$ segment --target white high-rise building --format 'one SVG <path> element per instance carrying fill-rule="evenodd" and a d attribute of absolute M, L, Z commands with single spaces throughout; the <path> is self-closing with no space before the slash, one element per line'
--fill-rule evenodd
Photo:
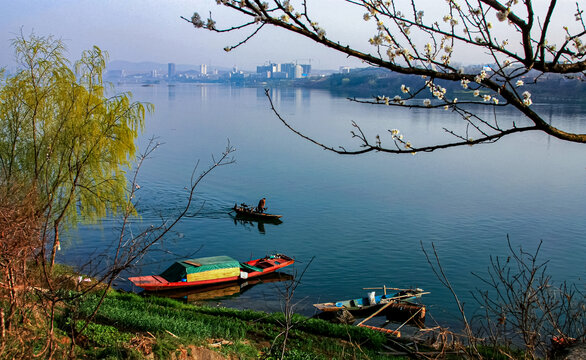
<path fill-rule="evenodd" d="M 200 67 L 200 72 L 202 75 L 206 75 L 207 73 L 207 65 L 205 64 L 201 64 Z"/>

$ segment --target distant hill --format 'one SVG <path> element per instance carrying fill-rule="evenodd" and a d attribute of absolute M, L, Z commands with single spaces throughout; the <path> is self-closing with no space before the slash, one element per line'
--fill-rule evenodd
<path fill-rule="evenodd" d="M 300 80 L 293 83 L 297 86 L 325 89 L 335 91 L 351 97 L 371 97 L 379 95 L 385 95 L 392 98 L 396 95 L 404 97 L 405 95 L 401 93 L 401 84 L 414 90 L 423 87 L 425 79 L 419 77 L 394 73 L 389 70 L 373 67 L 354 69 L 349 73 L 339 73 L 317 79 Z M 580 104 L 586 104 L 586 83 L 563 75 L 553 74 L 542 75 L 535 71 L 531 71 L 521 79 L 526 83 L 522 90 L 529 90 L 535 99 L 562 102 L 576 102 Z M 472 90 L 464 90 L 459 83 L 442 80 L 435 80 L 436 84 L 444 87 L 461 99 L 474 99 Z M 429 91 L 424 90 L 415 97 L 423 99 L 432 97 Z M 483 66 L 471 66 L 465 70 L 470 73 L 478 73 Z"/>

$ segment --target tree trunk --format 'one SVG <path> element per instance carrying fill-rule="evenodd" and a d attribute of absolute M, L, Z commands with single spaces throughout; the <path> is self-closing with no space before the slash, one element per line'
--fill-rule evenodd
<path fill-rule="evenodd" d="M 50 263 L 50 269 L 52 272 L 55 261 L 56 252 L 59 247 L 60 249 L 58 222 L 55 222 L 54 227 L 54 241 L 51 254 Z"/>

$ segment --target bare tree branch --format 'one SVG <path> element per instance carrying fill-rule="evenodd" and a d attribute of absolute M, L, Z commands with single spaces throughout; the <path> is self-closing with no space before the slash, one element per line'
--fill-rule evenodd
<path fill-rule="evenodd" d="M 393 138 L 392 147 L 384 147 L 379 136 L 372 145 L 358 125 L 353 125 L 357 132 L 352 136 L 360 140 L 360 150 L 346 150 L 341 146 L 329 146 L 300 132 L 282 118 L 271 101 L 271 108 L 282 122 L 292 131 L 326 150 L 342 154 L 361 154 L 372 151 L 395 153 L 429 152 L 438 149 L 493 142 L 505 136 L 526 131 L 540 131 L 564 141 L 586 143 L 586 134 L 569 132 L 552 125 L 534 108 L 529 86 L 540 81 L 542 76 L 548 74 L 575 74 L 578 79 L 584 78 L 586 71 L 586 27 L 580 6 L 576 3 L 575 23 L 563 25 L 567 36 L 563 39 L 554 39 L 550 31 L 553 26 L 559 27 L 559 13 L 556 0 L 550 0 L 547 4 L 536 6 L 533 1 L 465 0 L 461 6 L 453 0 L 436 4 L 438 13 L 427 16 L 422 9 L 423 2 L 413 0 L 406 2 L 370 0 L 345 0 L 347 4 L 365 12 L 363 20 L 375 22 L 376 28 L 368 43 L 375 49 L 370 52 L 346 45 L 341 41 L 328 37 L 325 30 L 309 15 L 310 0 L 237 1 L 221 0 L 217 3 L 247 17 L 252 21 L 219 30 L 211 17 L 205 23 L 196 12 L 190 22 L 199 27 L 218 32 L 235 31 L 252 24 L 260 24 L 254 33 L 235 45 L 225 49 L 232 49 L 245 43 L 265 25 L 272 25 L 303 36 L 319 44 L 360 60 L 372 66 L 413 77 L 423 77 L 426 84 L 413 91 L 402 85 L 401 92 L 407 96 L 398 95 L 393 98 L 382 96 L 376 97 L 374 103 L 410 108 L 444 108 L 452 110 L 464 120 L 466 131 L 462 133 L 452 129 L 445 130 L 460 141 L 414 147 L 409 142 Z M 514 121 L 508 124 L 482 119 L 473 107 L 477 105 L 515 108 L 532 125 L 519 127 Z M 477 72 L 471 68 L 466 71 L 451 64 L 456 47 L 486 53 L 494 62 Z M 458 101 L 452 89 L 448 90 L 442 84 L 447 82 L 462 88 L 468 95 L 464 101 Z M 430 90 L 430 99 L 424 99 L 423 105 L 414 103 L 423 96 L 426 88 Z M 508 33 L 514 40 L 499 40 L 497 34 Z"/>

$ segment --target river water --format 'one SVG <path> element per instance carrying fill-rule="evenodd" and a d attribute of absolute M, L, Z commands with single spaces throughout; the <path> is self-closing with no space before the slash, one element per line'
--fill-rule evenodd
<path fill-rule="evenodd" d="M 242 261 L 278 251 L 296 258 L 297 264 L 286 272 L 301 273 L 313 257 L 295 294 L 298 313 L 313 314 L 311 303 L 345 299 L 365 295 L 367 286 L 419 287 L 431 293 L 422 298 L 432 318 L 448 324 L 458 315 L 450 294 L 435 277 L 423 254 L 422 245 L 430 252 L 434 244 L 445 272 L 470 315 L 479 310 L 470 293 L 484 286 L 472 273 L 486 274 L 491 256 L 508 257 L 507 235 L 514 249 L 534 252 L 541 243 L 540 260 L 549 260 L 548 269 L 555 281 L 572 280 L 584 291 L 586 270 L 586 145 L 563 142 L 538 133 L 514 135 L 492 144 L 437 151 L 433 153 L 400 156 L 375 153 L 358 156 L 341 156 L 323 150 L 287 130 L 272 113 L 263 89 L 211 85 L 183 85 L 119 86 L 116 91 L 132 91 L 135 100 L 153 103 L 156 111 L 148 116 L 139 144 L 142 149 L 153 135 L 163 144 L 143 166 L 139 180 L 141 221 L 147 226 L 181 208 L 195 163 L 200 160 L 198 173 L 210 164 L 213 156 L 223 151 L 228 141 L 236 148 L 234 164 L 216 169 L 198 188 L 196 206 L 203 206 L 197 216 L 183 220 L 169 237 L 125 276 L 158 273 L 178 258 L 227 255 Z M 397 129 L 415 145 L 434 140 L 449 139 L 442 128 L 461 129 L 461 120 L 450 112 L 411 110 L 357 104 L 327 91 L 303 89 L 275 89 L 270 91 L 280 114 L 300 130 L 330 145 L 343 145 L 348 149 L 359 145 L 350 138 L 351 122 L 356 120 L 373 138 L 378 132 L 386 142 L 385 129 Z M 107 246 L 117 234 L 117 219 L 105 219 L 98 224 L 82 226 L 69 232 L 58 260 L 76 265 Z M 279 311 L 281 301 L 275 283 L 264 283 L 220 302 L 227 306 Z M 534 103 L 534 108 L 546 114 L 547 120 L 570 131 L 586 132 L 586 108 L 566 105 Z M 279 225 L 235 222 L 228 212 L 235 202 L 255 203 L 264 196 L 267 200 L 268 212 L 283 214 L 283 223 Z M 498 121 L 515 120 L 519 126 L 524 123 L 517 113 L 502 111 Z M 136 290 L 123 278 L 116 286 L 126 290 Z M 487 110 L 480 110 L 483 115 L 492 116 Z"/>

